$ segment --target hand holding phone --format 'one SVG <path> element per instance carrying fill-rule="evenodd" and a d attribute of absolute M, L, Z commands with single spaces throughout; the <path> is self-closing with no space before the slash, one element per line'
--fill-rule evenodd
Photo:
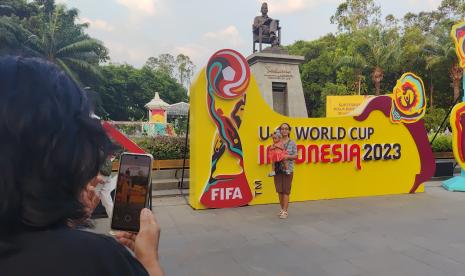
<path fill-rule="evenodd" d="M 152 156 L 147 154 L 142 154 L 122 153 L 120 160 L 120 164 L 118 174 L 111 225 L 111 229 L 135 232 L 139 232 L 140 223 L 139 219 L 142 208 L 148 207 L 149 197 L 149 192 L 151 188 Z"/>
<path fill-rule="evenodd" d="M 139 261 L 145 268 L 150 275 L 164 275 L 159 262 L 158 249 L 160 234 L 160 227 L 151 211 L 148 209 L 142 209 L 140 216 L 140 229 L 139 233 L 119 232 L 114 233 L 118 242 L 132 250 Z"/>

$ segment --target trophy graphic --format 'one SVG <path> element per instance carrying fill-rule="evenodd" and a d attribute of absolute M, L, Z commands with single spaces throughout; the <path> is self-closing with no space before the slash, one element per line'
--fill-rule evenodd
<path fill-rule="evenodd" d="M 216 132 L 213 145 L 213 153 L 211 159 L 210 175 L 200 199 L 201 204 L 209 208 L 215 208 L 236 207 L 246 205 L 251 201 L 253 197 L 245 174 L 242 145 L 238 131 L 241 125 L 246 99 L 246 91 L 248 87 L 250 79 L 250 70 L 246 60 L 243 56 L 234 50 L 226 49 L 217 52 L 211 57 L 206 68 L 207 84 L 207 106 L 210 117 L 216 128 Z M 218 162 L 226 153 L 237 160 L 240 169 L 240 173 L 222 174 L 215 174 Z M 233 109 L 229 116 L 219 107 L 215 104 L 220 100 L 229 101 L 236 101 Z"/>

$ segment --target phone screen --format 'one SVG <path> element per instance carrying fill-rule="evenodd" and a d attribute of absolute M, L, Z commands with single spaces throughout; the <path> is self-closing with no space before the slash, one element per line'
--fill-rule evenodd
<path fill-rule="evenodd" d="M 150 185 L 151 164 L 152 160 L 150 156 L 130 154 L 122 154 L 120 162 L 120 167 L 118 173 L 117 183 L 115 195 L 111 229 L 139 232 L 139 225 L 140 213 L 143 208 L 147 206 L 148 194 Z"/>

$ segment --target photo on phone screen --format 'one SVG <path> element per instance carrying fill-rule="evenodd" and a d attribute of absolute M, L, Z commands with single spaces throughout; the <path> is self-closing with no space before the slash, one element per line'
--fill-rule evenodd
<path fill-rule="evenodd" d="M 112 229 L 139 232 L 139 223 L 140 213 L 143 208 L 147 206 L 148 196 L 151 178 L 151 167 L 152 159 L 149 155 L 126 154 L 127 153 L 121 155 L 120 166 L 118 173 L 113 212 L 111 227 Z"/>

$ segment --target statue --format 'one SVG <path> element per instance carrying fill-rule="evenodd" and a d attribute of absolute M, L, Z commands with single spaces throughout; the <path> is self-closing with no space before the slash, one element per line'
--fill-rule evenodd
<path fill-rule="evenodd" d="M 262 43 L 271 44 L 272 47 L 280 46 L 280 38 L 281 36 L 280 31 L 281 29 L 279 25 L 279 20 L 275 20 L 267 16 L 268 11 L 268 7 L 266 2 L 264 2 L 261 7 L 261 11 L 262 15 L 255 17 L 254 22 L 252 26 L 253 32 L 253 52 L 256 52 L 255 43 L 259 43 L 259 51 L 263 50 L 262 49 Z"/>

